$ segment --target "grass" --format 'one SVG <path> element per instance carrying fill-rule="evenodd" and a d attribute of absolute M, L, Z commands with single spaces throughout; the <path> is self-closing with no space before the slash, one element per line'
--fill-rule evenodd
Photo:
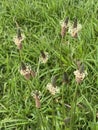
<path fill-rule="evenodd" d="M 3 130 L 98 130 L 98 118 L 95 116 L 98 112 L 98 71 L 98 11 L 98 4 L 97 0 L 32 0 L 2 0 L 0 3 L 0 129 Z M 60 21 L 65 19 L 67 16 L 72 22 L 76 17 L 78 20 L 78 22 L 82 24 L 82 29 L 77 39 L 71 37 L 68 33 L 62 41 L 60 34 Z M 88 74 L 80 85 L 77 85 L 74 74 L 73 73 L 77 68 L 75 61 L 79 59 L 84 64 Z M 32 69 L 36 72 L 37 70 L 38 74 L 34 79 L 26 80 L 19 72 L 19 67 L 22 62 L 30 64 Z M 15 23 L 15 19 L 16 20 L 25 36 L 26 37 L 23 42 L 23 47 L 20 56 L 16 46 L 13 41 L 13 38 L 16 34 L 17 28 Z M 51 82 L 51 76 L 57 76 L 57 81 L 56 83 L 61 92 L 52 96 L 46 88 L 46 85 Z M 31 95 L 31 92 L 37 90 L 41 92 L 41 109 L 36 108 L 34 99 Z M 49 52 L 49 61 L 45 64 L 40 64 L 39 59 L 40 51 L 43 50 Z M 64 72 L 68 74 L 69 83 L 62 84 L 62 77 Z M 69 45 L 67 44 L 69 41 Z"/>

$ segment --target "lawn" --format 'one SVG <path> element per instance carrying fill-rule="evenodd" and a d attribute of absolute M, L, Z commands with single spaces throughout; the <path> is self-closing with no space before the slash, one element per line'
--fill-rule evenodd
<path fill-rule="evenodd" d="M 98 4 L 97 0 L 1 0 L 0 3 L 0 130 L 98 130 Z"/>

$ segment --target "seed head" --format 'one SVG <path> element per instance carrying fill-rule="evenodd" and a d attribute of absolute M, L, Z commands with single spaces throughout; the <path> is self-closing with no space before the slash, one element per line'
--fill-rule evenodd
<path fill-rule="evenodd" d="M 22 33 L 21 35 L 21 31 L 19 27 L 17 30 L 17 34 L 13 39 L 14 42 L 19 50 L 23 49 L 22 48 L 22 41 L 23 41 L 25 37 Z"/>
<path fill-rule="evenodd" d="M 61 22 L 61 33 L 62 39 L 66 34 L 67 30 L 68 26 L 67 27 L 68 23 L 68 18 L 69 20 L 68 16 L 65 20 L 66 21 Z"/>
<path fill-rule="evenodd" d="M 71 23 L 69 24 L 69 28 L 68 32 L 70 33 L 72 37 L 77 38 L 79 32 L 82 28 L 82 25 L 77 22 L 77 19 L 75 19 L 73 25 Z"/>
<path fill-rule="evenodd" d="M 58 94 L 60 90 L 59 89 L 56 85 L 56 78 L 57 77 L 53 76 L 50 84 L 49 82 L 46 87 L 47 89 L 51 94 L 51 95 L 55 95 L 57 92 Z"/>
<path fill-rule="evenodd" d="M 66 72 L 64 72 L 63 77 L 63 84 L 70 82 L 69 81 L 68 76 Z"/>
<path fill-rule="evenodd" d="M 45 64 L 48 60 L 49 57 L 48 52 L 45 52 L 41 50 L 41 54 L 39 58 L 39 60 L 40 62 Z"/>
<path fill-rule="evenodd" d="M 24 76 L 25 79 L 29 80 L 31 76 L 34 77 L 35 77 L 35 72 L 32 71 L 30 66 L 26 65 L 22 62 L 21 65 L 20 70 L 20 74 Z"/>
<path fill-rule="evenodd" d="M 35 101 L 36 107 L 36 108 L 40 108 L 41 107 L 40 96 L 41 95 L 40 91 L 36 90 L 36 91 L 31 93 L 31 94 L 33 97 Z"/>
<path fill-rule="evenodd" d="M 79 71 L 81 70 L 76 70 L 75 72 L 74 70 L 75 79 L 78 84 L 80 84 L 84 79 L 86 75 L 87 77 L 87 71 L 81 72 Z"/>

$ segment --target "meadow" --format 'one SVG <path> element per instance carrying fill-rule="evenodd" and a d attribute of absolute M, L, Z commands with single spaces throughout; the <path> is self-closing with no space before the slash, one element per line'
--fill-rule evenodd
<path fill-rule="evenodd" d="M 0 130 L 98 130 L 98 4 L 97 0 L 1 0 L 0 3 Z M 81 25 L 81 29 L 78 30 L 78 26 Z"/>

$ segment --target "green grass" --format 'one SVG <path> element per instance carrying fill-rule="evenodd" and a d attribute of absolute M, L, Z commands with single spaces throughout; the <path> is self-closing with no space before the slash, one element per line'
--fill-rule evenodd
<path fill-rule="evenodd" d="M 0 129 L 3 130 L 98 130 L 98 118 L 96 118 L 96 113 L 98 113 L 98 48 L 98 4 L 97 0 L 2 0 L 0 3 Z M 64 37 L 63 42 L 60 35 L 60 21 L 65 19 L 67 16 L 72 22 L 76 17 L 82 25 L 82 29 L 77 39 L 73 38 L 68 34 Z M 88 75 L 81 84 L 77 86 L 73 72 L 77 69 L 75 62 L 78 59 L 83 62 L 88 73 Z M 38 71 L 38 75 L 34 78 L 27 81 L 19 72 L 19 67 L 22 62 L 30 64 L 33 70 Z M 13 41 L 13 38 L 16 34 L 17 28 L 15 23 L 15 19 L 20 27 L 26 38 L 23 42 L 23 48 L 21 51 L 21 58 L 16 46 Z M 51 77 L 55 75 L 57 76 L 57 85 L 60 89 L 60 93 L 56 94 L 55 96 L 51 96 L 51 95 L 46 88 L 47 83 L 51 82 Z M 41 91 L 41 108 L 39 109 L 36 108 L 34 99 L 31 95 L 31 92 L 36 90 Z M 49 54 L 49 61 L 45 64 L 39 64 L 39 56 L 41 50 L 47 51 Z M 69 80 L 68 84 L 62 84 L 62 76 L 65 71 L 68 76 Z M 66 121 L 69 117 L 70 121 Z M 69 41 L 70 44 L 65 44 Z M 55 101 L 58 99 L 58 102 Z"/>

